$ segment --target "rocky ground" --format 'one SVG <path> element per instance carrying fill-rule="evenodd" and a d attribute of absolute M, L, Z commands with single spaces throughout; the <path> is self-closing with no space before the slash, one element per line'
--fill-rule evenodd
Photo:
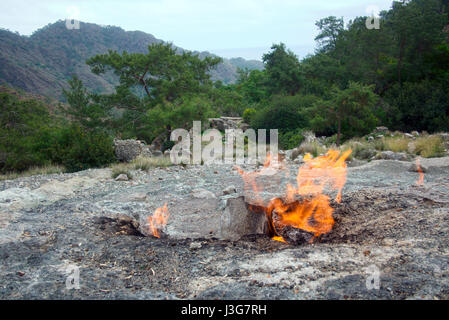
<path fill-rule="evenodd" d="M 421 165 L 427 169 L 423 185 L 417 185 L 418 173 L 409 171 L 412 162 L 380 160 L 348 168 L 348 175 L 341 205 L 334 204 L 336 224 L 332 232 L 311 244 L 296 246 L 274 241 L 262 233 L 255 234 L 233 222 L 241 218 L 234 215 L 242 209 L 237 201 L 244 193 L 244 182 L 233 166 L 177 166 L 145 172 L 133 172 L 133 180 L 120 182 L 112 180 L 110 169 L 89 170 L 76 173 L 29 177 L 0 182 L 0 299 L 315 299 L 449 299 L 449 158 L 421 159 Z M 146 218 L 166 202 L 171 216 L 161 239 L 148 236 Z M 67 289 L 66 281 L 72 266 L 79 268 L 80 289 Z M 281 189 L 285 181 L 268 176 L 265 191 L 271 196 Z M 380 288 L 367 285 L 367 281 L 375 279 L 378 271 Z M 289 167 L 293 177 L 300 164 L 291 163 Z M 248 166 L 242 169 L 255 170 Z"/>

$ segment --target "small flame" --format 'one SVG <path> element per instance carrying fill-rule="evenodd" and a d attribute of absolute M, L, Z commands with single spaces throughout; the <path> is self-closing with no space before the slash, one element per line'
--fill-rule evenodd
<path fill-rule="evenodd" d="M 416 161 L 417 170 L 419 174 L 419 179 L 416 183 L 418 184 L 416 185 L 423 185 L 424 183 L 424 173 L 422 169 L 420 164 L 420 160 L 418 158 Z"/>
<path fill-rule="evenodd" d="M 329 188 L 338 192 L 335 199 L 336 202 L 340 203 L 342 190 L 346 182 L 346 160 L 352 151 L 349 150 L 341 154 L 339 150 L 329 150 L 327 154 L 313 159 L 310 154 L 305 155 L 304 160 L 305 164 L 299 168 L 296 180 L 298 186 L 287 185 L 286 192 L 283 199 L 277 198 L 271 200 L 265 208 L 265 212 L 268 218 L 270 231 L 273 235 L 273 240 L 284 242 L 287 241 L 277 234 L 272 215 L 275 211 L 280 224 L 304 230 L 311 233 L 316 237 L 330 232 L 334 224 L 334 220 L 332 215 L 334 210 L 330 205 L 330 197 L 324 194 L 325 188 Z M 248 173 L 238 168 L 238 170 L 245 182 L 245 189 L 250 186 L 256 195 L 256 204 L 262 205 L 262 200 L 259 194 L 262 189 L 256 182 L 256 178 L 262 172 L 256 172 Z M 262 170 L 270 165 L 268 161 Z M 297 196 L 300 196 L 301 201 L 296 201 Z"/>
<path fill-rule="evenodd" d="M 163 228 L 166 224 L 168 220 L 169 216 L 168 208 L 167 207 L 167 203 L 165 203 L 163 207 L 159 208 L 157 208 L 153 214 L 153 215 L 148 217 L 149 229 L 150 233 L 152 233 L 154 237 L 160 238 L 160 235 L 159 230 Z"/>

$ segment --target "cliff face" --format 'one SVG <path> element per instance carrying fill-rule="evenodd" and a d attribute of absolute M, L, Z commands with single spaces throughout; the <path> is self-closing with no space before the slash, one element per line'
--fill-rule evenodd
<path fill-rule="evenodd" d="M 109 26 L 101 26 L 89 23 L 80 23 L 80 30 L 70 30 L 66 28 L 65 21 L 59 21 L 54 24 L 50 24 L 27 37 L 5 30 L 0 30 L 0 84 L 6 84 L 29 92 L 60 99 L 62 88 L 67 86 L 66 82 L 73 74 L 77 74 L 90 89 L 99 92 L 112 92 L 116 80 L 111 74 L 105 78 L 94 75 L 85 63 L 87 59 L 95 55 L 105 53 L 109 50 L 145 53 L 149 44 L 163 41 L 150 34 L 138 31 L 125 31 L 119 27 Z M 263 69 L 263 64 L 259 61 L 247 61 L 243 59 L 226 59 L 211 74 L 213 80 L 220 80 L 226 83 L 231 83 L 237 79 L 237 67 L 253 69 Z M 201 52 L 201 56 L 212 55 L 207 52 Z"/>

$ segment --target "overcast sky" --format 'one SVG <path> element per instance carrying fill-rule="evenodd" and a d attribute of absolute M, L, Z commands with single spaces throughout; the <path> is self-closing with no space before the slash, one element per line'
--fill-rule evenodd
<path fill-rule="evenodd" d="M 61 19 L 65 19 L 78 12 L 78 19 L 85 22 L 118 26 L 126 30 L 138 30 L 143 31 L 165 41 L 171 41 L 176 45 L 190 50 L 209 51 L 225 57 L 243 57 L 247 59 L 261 59 L 262 54 L 267 52 L 273 43 L 283 42 L 301 58 L 314 51 L 315 43 L 314 39 L 317 33 L 315 22 L 321 18 L 332 15 L 345 18 L 345 23 L 357 16 L 368 15 L 372 7 L 384 10 L 391 8 L 392 0 L 71 0 L 0 0 L 0 27 L 19 32 L 23 35 L 29 35 L 37 29 Z"/>

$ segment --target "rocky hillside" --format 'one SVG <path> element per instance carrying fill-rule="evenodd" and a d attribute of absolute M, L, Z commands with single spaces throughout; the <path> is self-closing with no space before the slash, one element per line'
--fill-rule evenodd
<path fill-rule="evenodd" d="M 80 30 L 68 30 L 65 25 L 65 21 L 60 21 L 50 24 L 27 37 L 5 30 L 0 30 L 0 84 L 6 84 L 29 92 L 51 97 L 61 98 L 61 91 L 72 74 L 77 74 L 91 90 L 102 92 L 109 92 L 113 89 L 115 81 L 113 75 L 106 79 L 97 76 L 91 73 L 89 68 L 85 63 L 86 59 L 95 55 L 105 53 L 110 50 L 145 53 L 149 44 L 163 41 L 150 34 L 138 31 L 127 31 L 115 26 L 101 26 L 89 23 L 80 23 Z M 231 83 L 237 79 L 237 68 L 261 69 L 264 65 L 259 61 L 247 61 L 240 58 L 235 59 L 225 59 L 212 74 L 213 80 L 220 80 L 226 83 Z M 212 55 L 207 52 L 201 52 L 201 56 Z"/>

